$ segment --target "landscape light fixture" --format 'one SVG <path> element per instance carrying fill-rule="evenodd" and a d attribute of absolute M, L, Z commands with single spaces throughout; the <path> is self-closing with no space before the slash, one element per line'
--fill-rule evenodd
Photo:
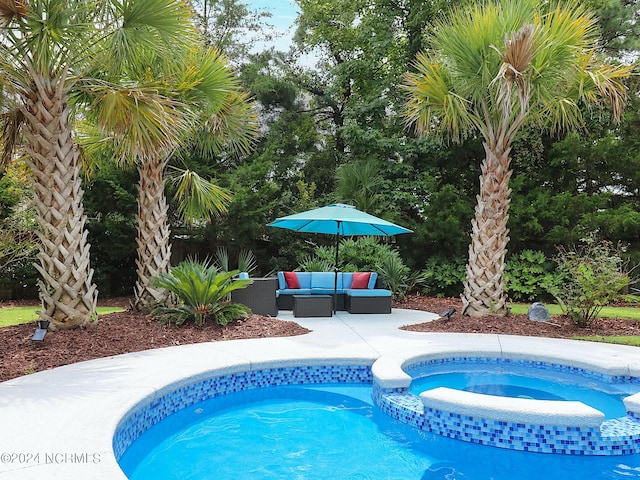
<path fill-rule="evenodd" d="M 40 342 L 43 341 L 47 331 L 50 321 L 44 320 L 38 320 L 37 323 L 37 328 L 33 336 L 32 337 L 32 341 L 36 341 Z"/>
<path fill-rule="evenodd" d="M 456 309 L 454 307 L 450 307 L 449 309 L 442 312 L 438 315 L 442 318 L 446 316 L 448 321 L 449 320 L 450 320 L 452 315 L 456 312 Z"/>

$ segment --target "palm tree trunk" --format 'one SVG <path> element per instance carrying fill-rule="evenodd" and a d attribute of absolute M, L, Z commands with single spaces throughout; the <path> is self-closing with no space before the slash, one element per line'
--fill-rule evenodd
<path fill-rule="evenodd" d="M 506 247 L 509 240 L 507 226 L 510 197 L 509 181 L 511 176 L 509 153 L 510 149 L 491 148 L 485 142 L 484 146 L 486 155 L 482 165 L 482 174 L 480 178 L 480 192 L 475 210 L 475 218 L 472 222 L 471 242 L 469 248 L 469 260 L 467 266 L 467 275 L 462 296 L 464 314 L 475 317 L 491 314 L 507 314 L 507 296 L 504 289 L 504 274 L 505 258 L 507 251 Z"/>
<path fill-rule="evenodd" d="M 170 233 L 168 222 L 168 208 L 164 190 L 164 183 L 163 174 L 166 162 L 156 158 L 149 158 L 139 164 L 138 208 L 137 223 L 138 232 L 137 239 L 137 277 L 135 296 L 135 307 L 143 310 L 150 309 L 154 303 L 163 302 L 167 296 L 166 290 L 149 285 L 152 277 L 169 270 L 171 254 Z"/>
<path fill-rule="evenodd" d="M 42 319 L 50 321 L 52 328 L 69 328 L 86 325 L 97 319 L 96 308 L 98 291 L 92 281 L 93 271 L 90 267 L 90 246 L 87 240 L 86 219 L 82 205 L 83 193 L 79 172 L 78 153 L 69 124 L 69 112 L 63 79 L 52 79 L 40 78 L 35 80 L 36 86 L 31 94 L 25 101 L 26 136 L 28 140 L 29 165 L 32 171 L 35 201 L 40 229 L 38 233 L 40 242 L 39 263 L 35 265 L 42 277 L 39 283 L 42 311 L 38 313 Z"/>

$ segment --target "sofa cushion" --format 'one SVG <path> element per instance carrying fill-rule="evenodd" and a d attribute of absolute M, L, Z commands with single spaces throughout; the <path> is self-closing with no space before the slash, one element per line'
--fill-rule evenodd
<path fill-rule="evenodd" d="M 311 283 L 310 287 L 313 289 L 333 289 L 335 280 L 335 273 L 331 272 L 311 272 Z"/>
<path fill-rule="evenodd" d="M 316 288 L 310 289 L 311 294 L 314 295 L 333 295 L 334 291 L 333 287 L 329 288 Z M 346 292 L 342 289 L 338 289 L 334 292 L 337 294 L 343 294 Z"/>
<path fill-rule="evenodd" d="M 300 285 L 296 272 L 284 272 L 284 276 L 286 283 L 286 285 L 288 289 L 297 289 L 301 288 Z"/>
<path fill-rule="evenodd" d="M 367 289 L 370 280 L 371 272 L 353 272 L 353 279 L 350 288 L 353 289 Z"/>
<path fill-rule="evenodd" d="M 346 295 L 353 297 L 391 297 L 393 293 L 389 290 L 383 289 L 350 289 L 345 291 Z"/>
<path fill-rule="evenodd" d="M 307 295 L 316 294 L 316 292 L 312 292 L 312 290 L 307 288 L 301 288 L 299 289 L 283 289 L 277 290 L 277 296 L 284 295 Z"/>

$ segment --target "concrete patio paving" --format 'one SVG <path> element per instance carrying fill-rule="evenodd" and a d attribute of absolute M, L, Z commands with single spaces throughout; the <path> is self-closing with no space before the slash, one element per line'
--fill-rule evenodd
<path fill-rule="evenodd" d="M 294 337 L 243 340 L 187 345 L 133 353 L 83 362 L 11 380 L 0 384 L 0 480 L 53 479 L 87 479 L 122 480 L 126 478 L 115 460 L 112 449 L 113 434 L 121 418 L 131 409 L 148 397 L 209 376 L 288 365 L 371 364 L 380 357 L 409 358 L 430 354 L 508 355 L 526 358 L 555 358 L 568 364 L 640 376 L 640 349 L 630 347 L 531 337 L 410 332 L 398 329 L 403 325 L 420 323 L 434 319 L 437 315 L 418 311 L 394 309 L 392 315 L 353 315 L 340 311 L 330 318 L 293 318 L 291 312 L 281 312 L 277 318 L 294 321 L 311 330 L 310 334 Z"/>

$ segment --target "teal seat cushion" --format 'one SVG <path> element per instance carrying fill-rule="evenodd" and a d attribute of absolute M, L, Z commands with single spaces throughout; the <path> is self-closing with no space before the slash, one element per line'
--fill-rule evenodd
<path fill-rule="evenodd" d="M 346 295 L 353 297 L 391 297 L 392 293 L 390 290 L 382 289 L 349 289 L 345 291 Z"/>
<path fill-rule="evenodd" d="M 312 294 L 325 295 L 333 295 L 334 293 L 334 288 L 332 287 L 330 288 L 314 288 L 310 289 Z M 337 294 L 344 294 L 346 290 L 338 288 L 335 292 Z"/>
<path fill-rule="evenodd" d="M 312 290 L 307 288 L 303 288 L 299 289 L 280 289 L 276 291 L 281 295 L 310 295 L 312 292 Z"/>

